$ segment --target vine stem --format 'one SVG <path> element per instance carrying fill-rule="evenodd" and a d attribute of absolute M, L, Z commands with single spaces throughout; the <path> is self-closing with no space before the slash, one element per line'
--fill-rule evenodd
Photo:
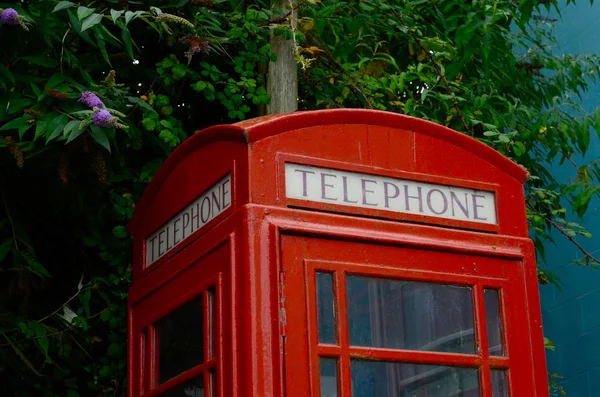
<path fill-rule="evenodd" d="M 63 61 L 65 42 L 66 38 L 69 33 L 71 29 L 71 26 L 69 26 L 69 27 L 65 33 L 61 41 L 61 46 L 60 65 L 60 70 L 62 74 L 63 72 Z"/>
<path fill-rule="evenodd" d="M 530 206 L 527 206 L 530 210 L 542 218 L 556 229 L 572 243 L 576 246 L 579 251 L 586 257 L 596 263 L 600 264 L 600 259 L 595 257 L 594 255 L 587 250 L 580 244 L 576 241 L 574 237 L 569 235 L 564 228 L 555 222 L 551 219 Z"/>
<path fill-rule="evenodd" d="M 291 0 L 290 1 L 290 11 L 289 11 L 283 16 L 279 18 L 269 21 L 272 25 L 273 23 L 277 24 L 281 23 L 285 21 L 291 16 L 293 16 L 292 14 L 305 4 L 309 1 L 308 0 L 304 0 L 296 5 L 297 6 L 293 6 L 293 4 L 291 4 Z"/>
<path fill-rule="evenodd" d="M 66 333 L 67 332 L 75 327 L 74 325 L 70 325 L 65 328 L 61 330 L 56 330 L 44 335 L 40 335 L 15 341 L 11 340 L 12 344 L 16 345 L 22 343 L 39 339 L 46 338 Z M 99 312 L 86 318 L 86 320 L 90 320 L 100 315 L 111 308 L 110 305 Z M 5 344 L 0 344 L 0 347 L 4 347 L 9 346 L 9 343 Z M 8 341 L 8 337 L 5 333 L 5 337 Z"/>
<path fill-rule="evenodd" d="M 470 136 L 474 135 L 470 128 L 469 128 L 463 115 L 454 96 L 454 94 L 446 77 L 440 68 L 438 64 L 430 51 L 426 50 L 418 36 L 411 30 L 403 17 L 395 10 L 391 8 L 392 13 L 396 16 L 401 23 L 406 27 L 409 34 L 419 47 L 421 51 L 423 51 L 430 60 L 436 72 L 441 79 L 444 83 L 446 88 L 447 94 L 450 95 L 453 106 L 465 130 Z"/>
<path fill-rule="evenodd" d="M 60 310 L 73 300 L 80 294 L 88 290 L 94 289 L 95 287 L 91 286 L 93 287 L 89 287 L 83 288 L 73 295 L 57 309 L 51 313 L 40 319 L 34 321 L 41 323 L 51 317 L 58 313 Z M 15 328 L 7 330 L 3 333 L 6 333 L 16 331 L 20 328 L 16 327 Z"/>

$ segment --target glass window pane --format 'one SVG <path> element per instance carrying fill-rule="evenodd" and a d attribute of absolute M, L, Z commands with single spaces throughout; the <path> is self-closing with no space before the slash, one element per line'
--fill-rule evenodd
<path fill-rule="evenodd" d="M 217 374 L 215 370 L 214 370 L 210 372 L 209 384 L 210 382 L 210 397 L 217 397 Z"/>
<path fill-rule="evenodd" d="M 208 291 L 208 308 L 209 314 L 208 312 L 209 324 L 209 357 L 212 358 L 215 356 L 214 348 L 215 342 L 214 340 L 215 336 L 215 330 L 214 332 L 215 324 L 215 319 L 214 314 L 216 310 L 215 305 L 215 288 L 211 287 Z"/>
<path fill-rule="evenodd" d="M 317 272 L 316 275 L 317 312 L 318 318 L 318 339 L 320 343 L 324 343 L 335 344 L 337 340 L 336 338 L 335 321 L 335 304 L 333 288 L 333 274 Z"/>
<path fill-rule="evenodd" d="M 493 369 L 491 370 L 492 392 L 492 397 L 507 397 L 509 396 L 506 370 Z"/>
<path fill-rule="evenodd" d="M 380 279 L 357 276 L 347 276 L 348 321 L 350 345 L 398 349 L 475 354 L 474 315 L 471 287 L 385 279 Z"/>
<path fill-rule="evenodd" d="M 439 397 L 475 397 L 480 396 L 478 369 L 474 368 L 469 368 L 445 366 L 359 360 L 351 360 L 352 397 L 411 397 L 416 396 Z"/>
<path fill-rule="evenodd" d="M 198 296 L 167 315 L 155 323 L 156 339 L 159 351 L 158 383 L 163 383 L 169 379 L 203 362 L 203 323 L 202 296 Z"/>
<path fill-rule="evenodd" d="M 504 350 L 502 338 L 502 324 L 500 310 L 499 291 L 494 289 L 484 289 L 484 295 L 488 341 L 490 355 L 497 356 L 504 356 Z"/>
<path fill-rule="evenodd" d="M 321 397 L 338 397 L 338 382 L 337 359 L 333 358 L 320 358 L 319 365 L 320 363 L 320 389 Z"/>
<path fill-rule="evenodd" d="M 160 394 L 161 397 L 204 397 L 204 384 L 203 377 L 202 375 L 189 381 L 185 383 L 179 385 L 165 392 Z"/>

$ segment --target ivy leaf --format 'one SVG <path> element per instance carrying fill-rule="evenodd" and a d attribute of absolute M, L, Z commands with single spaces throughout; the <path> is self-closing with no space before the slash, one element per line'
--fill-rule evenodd
<path fill-rule="evenodd" d="M 91 135 L 94 140 L 103 147 L 110 153 L 111 151 L 110 144 L 105 130 L 94 124 L 92 124 L 91 127 Z"/>
<path fill-rule="evenodd" d="M 111 11 L 110 11 L 112 19 L 115 25 L 117 24 L 117 22 L 118 18 L 125 12 L 122 10 L 117 10 L 111 9 Z"/>
<path fill-rule="evenodd" d="M 120 226 L 115 226 L 112 231 L 115 236 L 119 238 L 125 238 L 129 235 L 128 234 L 124 226 L 118 225 Z"/>
<path fill-rule="evenodd" d="M 93 8 L 89 8 L 82 6 L 80 6 L 77 11 L 77 16 L 79 21 L 81 21 L 93 13 L 95 9 Z"/>
<path fill-rule="evenodd" d="M 67 1 L 60 1 L 55 7 L 52 12 L 54 13 L 55 12 L 60 11 L 74 6 L 77 4 Z"/>
<path fill-rule="evenodd" d="M 82 22 L 82 26 L 81 31 L 83 32 L 88 29 L 96 25 L 102 21 L 102 15 L 100 14 L 93 14 L 87 18 Z"/>

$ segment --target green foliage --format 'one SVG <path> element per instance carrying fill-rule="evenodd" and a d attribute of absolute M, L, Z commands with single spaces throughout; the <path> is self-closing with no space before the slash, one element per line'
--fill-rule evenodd
<path fill-rule="evenodd" d="M 579 164 L 574 160 L 587 151 L 593 134 L 600 129 L 600 112 L 586 114 L 576 101 L 598 76 L 600 61 L 595 55 L 554 55 L 551 19 L 538 15 L 556 4 L 531 0 L 494 2 L 451 0 L 378 1 L 305 1 L 288 15 L 275 14 L 267 2 L 241 2 L 237 0 L 69 1 L 33 0 L 16 4 L 0 3 L 0 8 L 14 7 L 23 18 L 21 25 L 0 25 L 0 161 L 1 165 L 0 250 L 0 306 L 0 374 L 7 374 L 0 383 L 0 395 L 84 396 L 89 395 L 125 395 L 126 298 L 131 276 L 131 242 L 125 227 L 145 186 L 168 154 L 190 134 L 213 124 L 228 123 L 262 114 L 270 99 L 266 87 L 267 64 L 276 58 L 269 45 L 272 32 L 294 40 L 300 80 L 299 108 L 367 107 L 408 114 L 441 123 L 477 138 L 525 166 L 532 175 L 527 187 L 529 223 L 542 260 L 544 241 L 552 238 L 554 228 L 579 247 L 578 238 L 591 236 L 573 218 L 581 217 L 598 191 L 599 163 Z M 556 181 L 550 171 L 551 164 L 572 163 L 577 175 L 570 181 Z M 93 92 L 105 106 L 94 109 L 79 101 L 82 92 Z M 550 273 L 540 271 L 540 282 L 556 282 Z M 110 113 L 105 124 L 97 120 L 103 110 Z M 586 253 L 582 262 L 593 265 L 596 259 Z"/>

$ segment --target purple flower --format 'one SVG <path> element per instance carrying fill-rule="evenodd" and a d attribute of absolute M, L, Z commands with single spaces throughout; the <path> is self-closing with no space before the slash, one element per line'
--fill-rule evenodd
<path fill-rule="evenodd" d="M 100 100 L 96 94 L 92 92 L 87 91 L 82 93 L 78 101 L 79 102 L 84 104 L 90 108 L 103 108 L 105 107 L 104 103 Z"/>
<path fill-rule="evenodd" d="M 11 8 L 7 8 L 2 11 L 0 18 L 2 20 L 3 24 L 10 25 L 18 25 L 20 17 L 17 11 Z"/>
<path fill-rule="evenodd" d="M 94 113 L 93 118 L 93 123 L 101 127 L 112 127 L 114 123 L 114 119 L 112 115 L 106 110 L 99 110 Z"/>

